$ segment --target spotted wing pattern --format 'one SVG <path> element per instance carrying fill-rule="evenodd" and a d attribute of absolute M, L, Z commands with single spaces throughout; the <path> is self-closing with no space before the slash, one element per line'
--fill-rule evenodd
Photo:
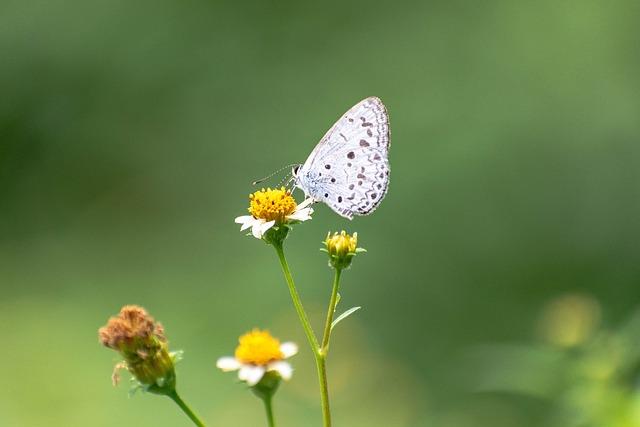
<path fill-rule="evenodd" d="M 377 97 L 370 97 L 355 105 L 340 118 L 318 143 L 307 160 L 295 173 L 296 186 L 304 190 L 307 195 L 315 200 L 324 202 L 340 215 L 352 219 L 354 214 L 363 215 L 371 213 L 379 204 L 386 193 L 389 182 L 389 166 L 388 155 L 390 143 L 389 120 L 386 108 Z"/>

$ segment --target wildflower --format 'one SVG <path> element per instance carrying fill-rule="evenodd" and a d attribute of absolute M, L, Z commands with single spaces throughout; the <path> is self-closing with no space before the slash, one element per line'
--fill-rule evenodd
<path fill-rule="evenodd" d="M 99 340 L 105 346 L 119 352 L 123 356 L 124 361 L 116 365 L 112 378 L 115 386 L 119 383 L 117 373 L 120 368 L 128 369 L 143 387 L 149 391 L 159 394 L 166 394 L 175 390 L 175 377 L 174 364 L 177 360 L 177 355 L 168 353 L 168 345 L 162 325 L 154 320 L 144 309 L 138 306 L 124 306 L 117 317 L 110 318 L 106 326 L 99 329 Z"/>
<path fill-rule="evenodd" d="M 281 343 L 266 331 L 255 329 L 239 337 L 239 345 L 235 352 L 235 357 L 223 357 L 218 360 L 216 366 L 225 372 L 239 370 L 238 377 L 241 381 L 245 381 L 251 387 L 258 385 L 263 380 L 269 378 L 267 374 L 274 373 L 281 379 L 290 380 L 293 370 L 291 366 L 285 359 L 296 354 L 298 350 L 297 345 L 291 342 Z"/>
<path fill-rule="evenodd" d="M 286 237 L 287 225 L 311 219 L 311 215 L 313 211 L 310 205 L 313 203 L 313 199 L 307 199 L 298 206 L 290 193 L 283 187 L 280 189 L 270 189 L 258 191 L 249 196 L 251 200 L 250 205 L 248 209 L 251 215 L 236 217 L 235 222 L 241 224 L 241 231 L 251 227 L 253 236 L 261 240 L 270 229 L 278 230 L 282 228 Z"/>
<path fill-rule="evenodd" d="M 336 231 L 332 237 L 330 231 L 328 234 L 325 242 L 326 249 L 322 248 L 321 250 L 329 254 L 330 259 L 329 264 L 332 267 L 338 269 L 345 269 L 350 267 L 352 259 L 357 253 L 366 251 L 365 249 L 357 247 L 357 233 L 355 233 L 351 236 L 342 231 L 339 235 Z"/>

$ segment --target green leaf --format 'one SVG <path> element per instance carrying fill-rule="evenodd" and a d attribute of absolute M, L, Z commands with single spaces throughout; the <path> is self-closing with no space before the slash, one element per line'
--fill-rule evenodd
<path fill-rule="evenodd" d="M 331 325 L 331 329 L 332 331 L 335 326 L 335 325 L 353 313 L 361 308 L 361 307 L 357 306 L 359 307 L 353 307 L 343 313 L 334 320 Z"/>

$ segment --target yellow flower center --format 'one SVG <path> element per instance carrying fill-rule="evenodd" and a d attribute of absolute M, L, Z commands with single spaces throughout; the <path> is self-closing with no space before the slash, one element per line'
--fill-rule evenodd
<path fill-rule="evenodd" d="M 240 343 L 235 352 L 235 358 L 243 362 L 258 365 L 265 365 L 271 361 L 283 359 L 284 356 L 280 350 L 280 342 L 265 331 L 256 329 L 245 334 L 238 339 Z"/>
<path fill-rule="evenodd" d="M 277 225 L 282 225 L 285 221 L 285 217 L 292 214 L 295 210 L 297 206 L 295 201 L 288 191 L 283 187 L 280 189 L 270 189 L 258 191 L 249 196 L 251 200 L 250 204 L 249 211 L 254 218 L 260 218 L 269 221 L 275 220 Z"/>

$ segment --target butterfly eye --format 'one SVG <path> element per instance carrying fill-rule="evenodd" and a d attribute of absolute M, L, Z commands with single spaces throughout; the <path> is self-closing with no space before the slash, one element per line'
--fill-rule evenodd
<path fill-rule="evenodd" d="M 292 174 L 293 176 L 297 176 L 298 171 L 300 167 L 300 165 L 297 165 L 292 168 Z"/>

